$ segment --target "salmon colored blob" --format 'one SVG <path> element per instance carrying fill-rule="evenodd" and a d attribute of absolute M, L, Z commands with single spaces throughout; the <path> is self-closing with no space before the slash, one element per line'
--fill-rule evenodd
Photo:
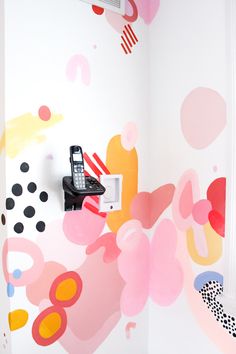
<path fill-rule="evenodd" d="M 123 174 L 122 197 L 122 209 L 119 211 L 115 211 L 109 214 L 107 218 L 107 223 L 112 232 L 117 232 L 121 225 L 132 218 L 130 212 L 130 206 L 132 201 L 134 197 L 137 193 L 138 187 L 138 159 L 136 151 L 134 147 L 132 150 L 128 151 L 124 149 L 121 143 L 121 135 L 113 136 L 108 145 L 107 152 L 106 165 L 111 174 Z"/>
<path fill-rule="evenodd" d="M 9 313 L 8 317 L 9 327 L 11 331 L 14 331 L 19 329 L 25 326 L 28 320 L 28 312 L 24 310 L 20 309 L 18 309 Z"/>

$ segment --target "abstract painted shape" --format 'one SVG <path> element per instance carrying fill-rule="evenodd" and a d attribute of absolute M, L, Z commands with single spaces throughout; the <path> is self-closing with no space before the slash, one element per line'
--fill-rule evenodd
<path fill-rule="evenodd" d="M 220 273 L 212 271 L 208 271 L 201 273 L 195 278 L 194 282 L 194 286 L 197 291 L 200 291 L 204 285 L 208 283 L 210 281 L 216 281 L 222 285 L 223 285 L 223 277 Z"/>
<path fill-rule="evenodd" d="M 100 248 L 104 248 L 104 254 L 103 259 L 104 263 L 108 263 L 112 262 L 116 260 L 120 253 L 120 249 L 117 247 L 116 240 L 116 234 L 112 233 L 107 233 L 105 234 L 104 234 L 100 237 L 92 244 L 89 245 L 86 249 L 86 254 L 89 255 L 95 252 Z"/>
<path fill-rule="evenodd" d="M 201 265 L 209 265 L 213 264 L 217 261 L 219 260 L 222 255 L 222 237 L 219 236 L 211 226 L 209 222 L 203 226 L 203 227 L 202 231 L 205 237 L 208 253 L 206 256 L 202 256 L 197 248 L 195 239 L 194 230 L 193 228 L 189 228 L 186 232 L 187 238 L 187 244 L 189 253 L 193 261 Z"/>
<path fill-rule="evenodd" d="M 49 297 L 49 293 L 52 282 L 53 283 L 54 279 L 58 277 L 58 276 L 66 271 L 66 268 L 62 265 L 52 261 L 50 262 L 45 262 L 43 270 L 40 276 L 35 281 L 30 284 L 26 286 L 26 295 L 28 299 L 32 304 L 37 305 L 38 305 L 38 307 L 42 300 L 46 299 Z"/>
<path fill-rule="evenodd" d="M 143 18 L 144 22 L 149 25 L 152 22 L 156 15 L 159 9 L 160 5 L 160 0 L 148 0 L 150 1 L 142 0 L 135 0 L 136 4 L 138 8 L 138 12 L 140 17 Z"/>
<path fill-rule="evenodd" d="M 166 210 L 171 203 L 174 195 L 175 187 L 173 184 L 167 184 L 160 187 L 151 193 L 145 192 L 138 193 L 134 198 L 131 205 L 131 213 L 133 218 L 141 221 L 144 228 L 151 228 L 158 219 L 162 213 Z"/>
<path fill-rule="evenodd" d="M 38 112 L 39 118 L 43 120 L 44 121 L 48 121 L 51 117 L 51 112 L 48 106 L 47 106 L 44 105 L 40 107 Z"/>
<path fill-rule="evenodd" d="M 67 77 L 69 81 L 75 81 L 77 76 L 77 71 L 79 67 L 81 70 L 81 79 L 84 85 L 89 85 L 91 80 L 91 73 L 90 66 L 88 60 L 84 55 L 80 54 L 75 54 L 77 55 L 72 56 L 69 61 L 67 65 L 66 72 Z"/>
<path fill-rule="evenodd" d="M 73 271 L 69 271 L 59 275 L 54 281 L 51 286 L 49 294 L 50 301 L 55 305 L 58 306 L 67 307 L 71 306 L 79 299 L 82 289 L 82 282 L 81 277 L 77 273 Z"/>
<path fill-rule="evenodd" d="M 10 330 L 13 331 L 17 330 L 25 326 L 28 321 L 28 312 L 22 309 L 19 309 L 9 312 L 8 318 L 9 326 Z"/>
<path fill-rule="evenodd" d="M 94 5 L 92 5 L 92 9 L 95 14 L 98 15 L 102 15 L 104 12 L 104 8 Z"/>
<path fill-rule="evenodd" d="M 15 158 L 19 153 L 30 145 L 34 142 L 40 143 L 47 138 L 42 133 L 44 130 L 54 126 L 57 123 L 63 120 L 63 116 L 61 115 L 51 114 L 50 120 L 41 120 L 38 116 L 34 116 L 29 113 L 23 115 L 7 121 L 5 131 L 2 136 L 0 140 L 0 154 L 5 147 L 7 156 L 11 158 Z"/>
<path fill-rule="evenodd" d="M 124 149 L 128 150 L 126 151 L 130 151 L 134 148 L 137 141 L 138 135 L 137 125 L 136 124 L 132 122 L 128 122 L 124 127 L 122 132 L 121 135 L 121 143 Z"/>
<path fill-rule="evenodd" d="M 80 211 L 72 211 L 65 214 L 63 222 L 63 229 L 64 233 L 68 240 L 74 243 L 81 245 L 88 245 L 95 242 L 95 241 L 100 235 L 105 225 L 106 219 L 95 213 L 87 209 L 88 208 L 84 208 Z M 92 205 L 97 206 L 91 198 L 90 198 Z"/>
<path fill-rule="evenodd" d="M 122 224 L 131 219 L 130 206 L 132 201 L 134 197 L 137 193 L 138 187 L 138 158 L 137 153 L 135 147 L 130 151 L 125 150 L 122 145 L 121 140 L 121 136 L 117 135 L 111 139 L 109 143 L 107 148 L 107 152 L 106 165 L 111 174 L 123 174 L 122 193 L 122 210 L 118 211 L 114 211 L 107 216 L 107 224 L 112 232 L 116 233 Z"/>
<path fill-rule="evenodd" d="M 200 198 L 200 191 L 198 177 L 194 170 L 189 170 L 184 173 L 180 179 L 176 188 L 174 196 L 172 205 L 173 217 L 177 227 L 181 230 L 185 230 L 191 227 L 193 223 L 192 210 L 195 204 Z"/>
<path fill-rule="evenodd" d="M 225 211 L 226 189 L 226 178 L 222 177 L 215 179 L 210 185 L 207 190 L 207 199 L 211 202 L 212 206 L 212 209 L 209 214 L 209 221 L 211 225 L 216 232 L 223 237 L 224 237 L 225 229 Z"/>
<path fill-rule="evenodd" d="M 171 220 L 163 219 L 157 227 L 151 242 L 150 257 L 150 295 L 154 302 L 162 306 L 169 306 L 176 300 L 183 288 L 183 274 L 182 267 L 179 261 L 176 257 L 177 241 L 177 232 L 175 226 Z"/>
<path fill-rule="evenodd" d="M 168 306 L 176 300 L 182 290 L 183 280 L 183 275 L 181 266 L 175 255 L 177 244 L 177 236 L 174 224 L 169 219 L 163 219 L 156 229 L 151 244 L 146 236 L 138 226 L 135 230 L 135 223 L 128 222 L 131 228 L 130 233 L 128 228 L 117 235 L 117 244 L 121 250 L 121 254 L 118 258 L 119 271 L 126 284 L 121 297 L 121 309 L 124 314 L 128 316 L 133 316 L 139 313 L 144 308 L 149 294 L 154 302 L 162 306 Z"/>
<path fill-rule="evenodd" d="M 67 321 L 66 314 L 64 309 L 58 306 L 51 306 L 40 313 L 35 320 L 32 327 L 32 334 L 33 338 L 37 344 L 43 346 L 47 346 L 55 342 L 62 336 L 66 329 Z"/>
<path fill-rule="evenodd" d="M 124 27 L 127 23 L 127 21 L 119 14 L 112 11 L 106 10 L 105 13 L 106 20 L 107 20 L 109 24 L 113 27 L 113 29 L 119 33 L 122 33 Z"/>
<path fill-rule="evenodd" d="M 132 52 L 132 47 L 137 44 L 138 40 L 138 39 L 133 29 L 130 25 L 131 24 L 128 24 L 124 26 L 123 33 L 121 36 L 121 41 L 122 39 L 121 46 L 122 48 L 126 55 L 127 54 L 131 54 Z"/>
<path fill-rule="evenodd" d="M 15 293 L 15 286 L 14 288 L 13 284 L 9 283 L 7 285 L 7 296 L 9 297 L 13 297 Z"/>
<path fill-rule="evenodd" d="M 212 210 L 212 206 L 210 202 L 208 200 L 204 199 L 202 199 L 195 203 L 192 209 L 192 214 L 193 218 L 198 224 L 203 225 L 207 223 L 208 221 L 208 216 L 211 210 Z"/>
<path fill-rule="evenodd" d="M 135 22 L 137 20 L 138 16 L 138 10 L 136 5 L 134 1 L 135 0 L 128 0 L 127 5 L 129 11 L 131 8 L 131 14 L 127 13 L 123 16 L 126 21 L 131 22 Z"/>
<path fill-rule="evenodd" d="M 6 281 L 9 282 L 15 286 L 24 286 L 29 284 L 35 281 L 41 274 L 43 270 L 44 264 L 44 260 L 43 255 L 41 251 L 37 245 L 31 241 L 27 239 L 21 238 L 8 238 L 4 243 L 2 253 L 2 263 L 4 276 Z M 32 267 L 22 272 L 21 277 L 19 278 L 15 278 L 13 273 L 8 272 L 7 262 L 8 252 L 19 252 L 24 253 L 32 257 L 33 263 Z"/>
<path fill-rule="evenodd" d="M 128 322 L 126 326 L 125 327 L 126 338 L 129 339 L 130 339 L 131 335 L 131 329 L 135 329 L 136 327 L 136 323 L 134 322 Z"/>
<path fill-rule="evenodd" d="M 183 102 L 181 109 L 181 125 L 183 134 L 189 145 L 196 149 L 203 149 L 210 145 L 218 136 L 222 132 L 226 125 L 226 105 L 222 96 L 217 92 L 209 88 L 199 87 L 190 92 Z"/>

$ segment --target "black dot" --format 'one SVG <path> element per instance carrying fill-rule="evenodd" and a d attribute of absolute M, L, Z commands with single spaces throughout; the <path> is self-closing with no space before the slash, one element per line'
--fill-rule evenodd
<path fill-rule="evenodd" d="M 44 191 L 42 192 L 41 192 L 39 197 L 42 202 L 46 202 L 48 199 L 48 194 Z"/>
<path fill-rule="evenodd" d="M 24 210 L 24 215 L 29 218 L 33 217 L 35 214 L 35 209 L 31 206 L 27 206 Z"/>
<path fill-rule="evenodd" d="M 15 203 L 13 199 L 11 198 L 7 198 L 6 201 L 6 209 L 9 210 L 13 209 L 15 205 Z"/>
<path fill-rule="evenodd" d="M 24 162 L 23 162 L 20 167 L 20 170 L 23 172 L 28 172 L 29 171 L 29 167 L 28 163 Z"/>
<path fill-rule="evenodd" d="M 45 229 L 45 223 L 43 221 L 39 221 L 38 223 L 37 221 L 36 228 L 39 232 L 43 232 Z"/>
<path fill-rule="evenodd" d="M 19 222 L 15 224 L 14 227 L 14 231 L 17 233 L 22 233 L 24 229 L 24 225 L 20 222 Z"/>
<path fill-rule="evenodd" d="M 6 218 L 4 214 L 3 215 L 2 213 L 1 218 L 2 225 L 5 225 L 6 223 Z"/>
<path fill-rule="evenodd" d="M 19 196 L 21 195 L 23 190 L 21 185 L 19 184 L 14 184 L 12 187 L 12 192 L 15 196 Z"/>
<path fill-rule="evenodd" d="M 36 191 L 37 187 L 37 186 L 34 182 L 30 182 L 27 187 L 27 188 L 30 193 L 34 193 Z"/>

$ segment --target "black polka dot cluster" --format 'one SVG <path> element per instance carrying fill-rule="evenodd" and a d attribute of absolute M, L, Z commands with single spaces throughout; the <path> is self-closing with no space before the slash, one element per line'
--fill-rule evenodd
<path fill-rule="evenodd" d="M 12 186 L 11 190 L 12 194 L 16 197 L 19 197 L 23 195 L 23 188 L 20 183 L 16 183 Z M 36 210 L 35 212 L 35 207 L 31 205 L 27 205 L 24 209 L 23 211 L 23 215 L 27 218 L 32 218 L 35 216 Z M 13 197 L 8 197 L 6 200 L 6 209 L 8 210 L 12 210 L 15 206 L 15 201 Z M 24 226 L 23 222 L 19 221 L 15 223 L 14 227 L 14 231 L 19 234 L 23 232 L 24 230 Z M 38 220 L 35 225 L 36 229 L 40 232 L 44 231 L 46 226 L 45 222 L 41 220 Z M 35 182 L 31 182 L 27 184 L 27 189 L 29 193 L 35 193 L 37 190 L 37 186 Z M 43 191 L 41 191 L 39 195 L 39 200 L 44 203 L 48 201 L 48 196 L 47 192 Z M 28 163 L 24 162 L 20 165 L 20 168 L 21 172 L 26 173 L 29 171 L 29 167 Z M 1 221 L 4 226 L 6 223 L 6 218 L 4 214 L 2 214 L 1 217 Z M 23 197 L 26 197 L 25 193 Z"/>
<path fill-rule="evenodd" d="M 217 281 L 213 280 L 206 283 L 199 292 L 202 296 L 203 301 L 207 304 L 208 308 L 209 308 L 216 318 L 217 321 L 221 322 L 222 326 L 234 337 L 236 337 L 236 321 L 234 317 L 230 315 L 225 312 L 223 306 L 220 302 L 216 300 L 216 296 L 222 294 L 223 292 L 223 286 Z"/>

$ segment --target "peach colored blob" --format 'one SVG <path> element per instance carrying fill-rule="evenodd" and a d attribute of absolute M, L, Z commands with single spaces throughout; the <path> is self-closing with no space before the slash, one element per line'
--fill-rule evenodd
<path fill-rule="evenodd" d="M 167 184 L 160 187 L 151 193 L 145 192 L 138 193 L 134 198 L 131 205 L 131 213 L 134 219 L 140 220 L 144 228 L 151 228 L 161 215 L 171 203 L 174 195 L 175 187 L 173 184 Z"/>
<path fill-rule="evenodd" d="M 211 203 L 207 200 L 202 199 L 204 200 L 199 200 L 198 202 L 194 204 L 193 208 L 192 213 L 194 219 L 198 224 L 203 225 L 207 223 L 208 221 L 208 215 L 209 213 L 212 209 Z"/>
<path fill-rule="evenodd" d="M 28 299 L 31 303 L 35 305 L 39 305 L 44 299 L 48 299 L 49 295 L 49 292 L 51 285 L 55 278 L 66 271 L 66 268 L 62 265 L 55 262 L 45 262 L 43 270 L 40 276 L 37 280 L 26 287 L 26 295 Z"/>
<path fill-rule="evenodd" d="M 121 136 L 121 143 L 124 149 L 128 150 L 129 151 L 133 149 L 137 141 L 138 133 L 136 124 L 132 122 L 128 122 L 123 129 Z"/>
<path fill-rule="evenodd" d="M 107 148 L 107 152 L 106 165 L 111 174 L 123 174 L 122 191 L 122 209 L 108 214 L 107 219 L 107 224 L 112 232 L 116 233 L 122 224 L 131 219 L 130 206 L 132 201 L 134 197 L 137 193 L 138 187 L 138 158 L 137 153 L 135 147 L 130 151 L 125 150 L 122 145 L 121 140 L 121 136 L 117 135 L 111 139 L 109 143 Z"/>
<path fill-rule="evenodd" d="M 146 24 L 150 24 L 152 22 L 156 15 L 159 9 L 160 5 L 160 0 L 148 0 L 150 1 L 144 0 L 137 0 L 135 1 L 138 8 L 139 16 L 143 18 L 143 19 Z"/>
<path fill-rule="evenodd" d="M 180 197 L 179 204 L 179 210 L 181 214 L 181 216 L 185 219 L 191 215 L 193 206 L 193 200 L 192 185 L 190 181 L 188 181 L 184 187 L 182 193 Z"/>
<path fill-rule="evenodd" d="M 108 22 L 113 28 L 115 30 L 119 33 L 122 33 L 123 31 L 124 26 L 128 23 L 127 22 L 121 15 L 116 13 L 112 11 L 106 10 L 105 12 L 105 16 Z"/>
<path fill-rule="evenodd" d="M 82 208 L 82 210 L 76 211 L 72 211 L 65 213 L 63 224 L 63 229 L 64 233 L 68 240 L 74 243 L 81 245 L 88 245 L 94 242 L 98 238 L 102 231 L 105 225 L 106 219 L 92 212 L 86 208 Z"/>
<path fill-rule="evenodd" d="M 210 145 L 218 136 L 222 132 L 226 125 L 226 105 L 222 96 L 217 92 L 209 88 L 199 87 L 190 92 L 183 102 L 181 109 L 181 125 L 183 134 L 189 145 L 196 149 L 203 149 Z"/>
<path fill-rule="evenodd" d="M 88 60 L 85 56 L 80 54 L 75 54 L 77 55 L 72 56 L 69 61 L 67 65 L 66 72 L 67 77 L 69 81 L 75 81 L 77 76 L 77 71 L 79 67 L 81 70 L 81 79 L 84 85 L 89 85 L 91 80 L 91 76 L 90 67 Z"/>
<path fill-rule="evenodd" d="M 103 250 L 99 249 L 98 251 L 87 257 L 86 261 L 80 268 L 76 270 L 82 280 L 83 288 L 80 298 L 74 305 L 66 309 L 68 323 L 68 327 L 78 339 L 85 341 L 93 340 L 99 331 L 113 315 L 120 311 L 120 298 L 124 283 L 119 274 L 117 267 L 117 262 L 104 263 L 103 258 Z M 107 330 L 107 336 L 113 328 L 113 326 Z"/>

